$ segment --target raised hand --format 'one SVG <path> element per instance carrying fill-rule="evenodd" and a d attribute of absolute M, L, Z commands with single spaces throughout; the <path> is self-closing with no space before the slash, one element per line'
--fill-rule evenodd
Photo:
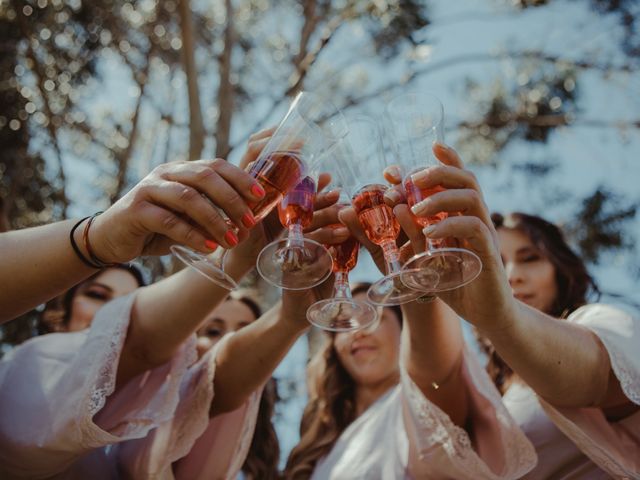
<path fill-rule="evenodd" d="M 508 328 L 515 304 L 501 260 L 497 243 L 497 235 L 477 181 L 472 172 L 466 170 L 458 154 L 451 148 L 441 144 L 435 144 L 434 153 L 443 165 L 429 167 L 413 176 L 414 183 L 421 188 L 441 186 L 446 190 L 435 193 L 413 207 L 413 214 L 424 216 L 435 215 L 440 212 L 452 213 L 447 218 L 425 228 L 424 233 L 432 239 L 456 238 L 481 258 L 483 268 L 478 278 L 466 286 L 437 294 L 461 316 L 478 327 L 487 330 Z M 395 205 L 394 210 L 401 225 L 418 250 L 424 248 L 424 242 L 411 219 L 406 205 Z"/>
<path fill-rule="evenodd" d="M 256 181 L 246 172 L 222 159 L 183 162 L 171 162 L 157 167 L 130 191 L 94 221 L 90 231 L 90 240 L 97 257 L 106 262 L 126 262 L 140 255 L 160 255 L 168 253 L 170 244 L 182 244 L 204 253 L 209 253 L 218 245 L 228 248 L 235 246 L 256 223 L 247 203 L 261 199 L 265 193 Z M 221 212 L 229 218 L 237 228 L 237 234 L 230 229 Z"/>

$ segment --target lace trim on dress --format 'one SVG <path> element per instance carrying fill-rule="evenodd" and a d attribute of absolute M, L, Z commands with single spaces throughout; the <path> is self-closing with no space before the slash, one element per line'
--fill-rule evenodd
<path fill-rule="evenodd" d="M 87 413 L 77 420 L 89 444 L 104 444 L 106 435 L 113 437 L 112 442 L 127 438 L 143 437 L 151 429 L 172 416 L 178 402 L 180 381 L 189 364 L 193 363 L 195 356 L 194 339 L 183 346 L 171 362 L 171 368 L 166 381 L 162 388 L 141 411 L 136 413 L 136 418 L 130 420 L 124 432 L 117 437 L 99 428 L 93 421 L 93 417 L 104 407 L 106 400 L 115 390 L 116 374 L 120 356 L 128 330 L 131 310 L 135 297 L 135 293 L 110 301 L 97 313 L 87 337 L 80 359 L 86 361 L 87 379 L 96 379 L 86 383 L 87 387 L 83 402 Z"/>
<path fill-rule="evenodd" d="M 537 456 L 532 445 L 511 417 L 502 403 L 500 396 L 491 383 L 487 375 L 465 349 L 465 365 L 470 371 L 470 376 L 479 392 L 495 406 L 498 419 L 502 427 L 501 434 L 504 451 L 508 453 L 508 458 L 505 462 L 505 471 L 500 475 L 494 474 L 473 448 L 467 432 L 453 423 L 447 414 L 427 399 L 402 366 L 403 389 L 419 423 L 418 428 L 429 447 L 420 452 L 422 458 L 431 448 L 442 447 L 450 458 L 458 470 L 467 474 L 469 478 L 483 478 L 492 479 L 519 478 L 532 469 L 537 461 Z"/>
<path fill-rule="evenodd" d="M 613 371 L 617 378 L 625 395 L 635 404 L 640 405 L 640 372 L 636 359 L 636 366 L 632 365 L 634 360 L 629 357 L 629 350 L 625 354 L 618 343 L 623 341 L 633 345 L 630 349 L 636 355 L 640 346 L 640 339 L 634 338 L 640 335 L 640 320 L 613 306 L 602 304 L 591 304 L 578 309 L 570 316 L 569 320 L 588 328 L 596 334 L 604 345 L 608 353 Z M 611 324 L 617 319 L 629 328 L 627 332 L 630 338 L 624 338 L 616 332 L 611 330 Z"/>
<path fill-rule="evenodd" d="M 262 392 L 262 388 L 252 393 L 248 401 L 247 409 L 241 435 L 225 478 L 235 478 L 241 470 L 251 445 L 256 424 L 260 399 Z"/>

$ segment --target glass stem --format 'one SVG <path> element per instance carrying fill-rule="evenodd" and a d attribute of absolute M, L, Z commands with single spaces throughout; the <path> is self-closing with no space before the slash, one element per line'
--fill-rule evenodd
<path fill-rule="evenodd" d="M 298 223 L 290 224 L 288 228 L 287 244 L 287 248 L 300 247 L 304 246 L 304 241 L 303 230 L 302 225 Z"/>
<path fill-rule="evenodd" d="M 334 279 L 333 298 L 345 298 L 350 299 L 352 298 L 351 291 L 349 286 L 348 273 L 347 271 L 337 271 L 334 275 Z"/>
<path fill-rule="evenodd" d="M 402 266 L 400 262 L 400 254 L 396 244 L 394 240 L 388 240 L 380 245 L 383 251 L 384 258 L 386 263 L 387 275 L 397 272 L 401 270 Z"/>

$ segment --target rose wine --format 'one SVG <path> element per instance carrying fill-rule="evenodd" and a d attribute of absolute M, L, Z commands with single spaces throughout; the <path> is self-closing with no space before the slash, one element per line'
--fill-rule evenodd
<path fill-rule="evenodd" d="M 384 194 L 387 189 L 386 185 L 372 184 L 366 186 L 361 189 L 353 196 L 352 203 L 368 238 L 374 243 L 380 245 L 391 240 L 395 240 L 399 234 L 400 226 L 391 209 L 384 201 Z"/>
<path fill-rule="evenodd" d="M 438 186 L 430 188 L 420 188 L 415 186 L 410 176 L 408 176 L 404 183 L 404 186 L 407 197 L 407 202 L 410 207 L 434 194 L 445 190 L 445 188 Z M 435 215 L 426 217 L 422 216 L 414 216 L 416 222 L 422 227 L 438 222 L 447 218 L 448 216 L 448 212 L 441 212 Z"/>
<path fill-rule="evenodd" d="M 333 272 L 349 272 L 354 268 L 357 262 L 360 244 L 353 236 L 349 236 L 349 238 L 340 244 L 325 244 L 325 248 L 329 251 L 333 260 Z M 333 224 L 328 227 L 334 229 L 344 226 L 341 224 Z"/>
<path fill-rule="evenodd" d="M 250 203 L 249 206 L 254 216 L 258 221 L 265 217 L 282 199 L 285 195 L 299 183 L 303 176 L 303 163 L 297 153 L 283 151 L 285 152 L 274 152 L 255 162 L 248 171 L 260 184 L 264 188 L 266 195 L 259 201 Z"/>
<path fill-rule="evenodd" d="M 316 190 L 315 182 L 311 177 L 307 176 L 289 192 L 283 198 L 278 207 L 279 218 L 283 226 L 287 227 L 293 224 L 299 224 L 303 229 L 309 226 L 313 218 L 313 208 Z"/>

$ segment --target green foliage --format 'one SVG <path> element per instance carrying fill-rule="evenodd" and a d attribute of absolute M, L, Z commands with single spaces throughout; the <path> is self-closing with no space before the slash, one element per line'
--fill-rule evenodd
<path fill-rule="evenodd" d="M 603 187 L 598 187 L 595 192 L 583 199 L 581 208 L 577 213 L 574 220 L 568 229 L 570 235 L 578 245 L 584 259 L 590 262 L 597 263 L 604 254 L 622 249 L 635 249 L 635 242 L 624 234 L 625 225 L 635 218 L 639 204 L 638 202 L 624 204 L 624 199 L 619 195 Z"/>

